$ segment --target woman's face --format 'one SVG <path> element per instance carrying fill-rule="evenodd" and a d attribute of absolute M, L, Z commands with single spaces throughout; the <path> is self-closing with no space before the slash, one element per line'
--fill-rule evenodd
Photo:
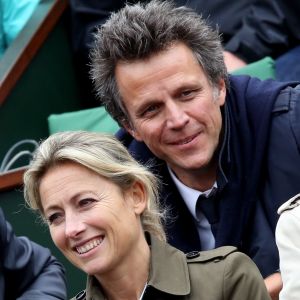
<path fill-rule="evenodd" d="M 146 206 L 146 196 L 142 185 L 137 183 L 128 191 L 123 191 L 115 184 L 92 171 L 76 163 L 69 162 L 51 168 L 44 176 L 41 181 L 40 188 L 41 201 L 45 216 L 49 223 L 50 233 L 55 244 L 72 263 L 88 274 L 101 276 L 123 266 L 131 261 L 133 255 L 136 255 L 137 246 L 144 238 L 140 217 Z"/>

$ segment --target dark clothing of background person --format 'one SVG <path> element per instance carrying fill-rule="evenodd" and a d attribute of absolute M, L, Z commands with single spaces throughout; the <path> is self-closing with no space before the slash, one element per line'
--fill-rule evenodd
<path fill-rule="evenodd" d="M 57 260 L 53 257 L 48 249 L 44 248 L 25 237 L 19 237 L 15 236 L 9 223 L 5 221 L 4 215 L 0 207 L 0 300 L 11 300 L 15 299 L 22 300 L 52 300 L 59 299 L 63 300 L 67 298 L 64 271 L 64 270 Z"/>
<path fill-rule="evenodd" d="M 285 1 L 281 0 L 241 0 L 237 1 L 215 0 L 211 1 L 203 0 L 174 0 L 178 6 L 186 5 L 194 9 L 206 19 L 208 19 L 210 24 L 215 27 L 217 23 L 220 31 L 225 49 L 249 63 L 260 59 L 268 55 L 275 59 L 289 50 L 300 44 L 300 20 L 299 16 L 300 12 L 300 1 L 296 0 Z M 100 104 L 95 99 L 93 92 L 93 87 L 88 75 L 89 73 L 89 52 L 93 44 L 93 32 L 95 32 L 95 27 L 104 23 L 111 13 L 117 11 L 125 5 L 125 0 L 70 0 L 71 14 L 72 40 L 79 80 L 82 91 L 82 98 L 86 107 L 94 106 Z M 295 55 L 285 57 L 284 62 L 278 64 L 277 69 L 278 76 L 280 80 L 285 80 L 285 74 L 289 80 L 300 80 L 300 64 L 295 64 L 294 59 Z M 288 73 L 285 67 L 289 63 L 289 68 Z M 131 3 L 138 2 L 135 0 L 131 1 Z M 300 55 L 300 50 L 295 54 Z M 291 79 L 291 71 L 294 75 Z M 146 0 L 139 2 L 149 2 Z"/>
<path fill-rule="evenodd" d="M 248 63 L 258 60 L 266 56 L 270 56 L 274 59 L 300 44 L 300 33 L 298 29 L 300 25 L 299 12 L 300 14 L 300 2 L 296 0 L 285 1 L 281 0 L 244 0 L 232 2 L 221 0 L 208 1 L 202 0 L 190 1 L 192 7 L 194 6 L 196 10 L 209 20 L 212 26 L 218 25 L 219 30 L 222 34 L 222 38 L 225 50 L 231 52 L 244 60 Z"/>
<path fill-rule="evenodd" d="M 293 195 L 299 192 L 300 186 L 300 84 L 296 89 L 293 84 L 276 82 L 271 80 L 263 81 L 245 76 L 230 76 L 230 85 L 223 110 L 223 134 L 218 155 L 219 166 L 217 176 L 217 192 L 214 197 L 216 220 L 212 226 L 216 227 L 216 231 L 213 230 L 216 242 L 215 247 L 227 245 L 236 246 L 241 251 L 249 255 L 259 268 L 264 278 L 279 270 L 278 252 L 275 242 L 275 228 L 278 217 L 276 211 L 280 205 Z M 137 160 L 143 163 L 150 162 L 153 166 L 153 172 L 162 179 L 161 203 L 169 209 L 171 217 L 165 227 L 169 243 L 183 251 L 201 250 L 199 235 L 193 218 L 169 174 L 166 163 L 155 157 L 150 151 L 145 144 L 137 141 L 122 128 L 117 134 L 119 138 Z"/>
<path fill-rule="evenodd" d="M 95 100 L 92 83 L 88 76 L 89 72 L 89 52 L 93 44 L 93 33 L 95 32 L 96 26 L 103 24 L 107 19 L 111 13 L 118 10 L 124 6 L 125 2 L 124 0 L 70 0 L 71 16 L 71 27 L 72 47 L 74 52 L 75 60 L 74 60 L 77 72 L 78 82 L 80 83 L 81 95 L 84 107 L 90 107 L 99 105 L 98 101 Z"/>

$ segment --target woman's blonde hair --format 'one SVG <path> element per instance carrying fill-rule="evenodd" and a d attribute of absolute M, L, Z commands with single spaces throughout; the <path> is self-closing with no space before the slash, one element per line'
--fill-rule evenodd
<path fill-rule="evenodd" d="M 141 217 L 142 226 L 144 230 L 149 232 L 162 240 L 166 239 L 162 224 L 163 212 L 160 210 L 158 200 L 158 180 L 148 169 L 140 164 L 130 155 L 125 147 L 112 135 L 101 133 L 96 133 L 81 131 L 76 131 L 72 132 L 63 132 L 54 134 L 41 143 L 34 156 L 29 168 L 24 175 L 24 191 L 25 199 L 28 204 L 33 210 L 38 210 L 43 217 L 44 214 L 39 191 L 41 180 L 50 168 L 59 164 L 66 162 L 73 162 L 83 166 L 116 184 L 124 191 L 131 188 L 135 182 L 140 182 L 144 186 L 147 197 L 147 206 Z"/>

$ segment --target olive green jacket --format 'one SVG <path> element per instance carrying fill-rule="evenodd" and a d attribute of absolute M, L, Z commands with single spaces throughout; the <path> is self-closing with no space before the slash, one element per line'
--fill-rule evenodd
<path fill-rule="evenodd" d="M 263 279 L 254 263 L 245 255 L 239 252 L 233 247 L 223 247 L 208 251 L 184 253 L 176 249 L 165 243 L 159 241 L 150 235 L 151 254 L 150 271 L 148 285 L 142 299 L 161 300 L 173 299 L 205 300 L 270 300 Z M 106 300 L 97 280 L 90 275 L 88 278 L 86 291 L 83 291 L 71 300 Z"/>

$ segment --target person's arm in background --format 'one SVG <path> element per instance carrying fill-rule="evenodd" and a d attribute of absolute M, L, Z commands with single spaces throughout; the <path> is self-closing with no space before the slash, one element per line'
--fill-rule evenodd
<path fill-rule="evenodd" d="M 269 294 L 270 295 L 272 300 L 278 300 L 279 298 L 279 294 L 282 288 L 282 280 L 281 275 L 279 272 L 271 275 L 264 279 L 265 284 Z"/>
<path fill-rule="evenodd" d="M 226 67 L 228 72 L 231 72 L 238 69 L 243 67 L 247 65 L 247 62 L 240 58 L 234 54 L 228 51 L 224 51 L 224 59 Z"/>
<path fill-rule="evenodd" d="M 290 33 L 286 18 L 288 17 L 286 15 L 278 1 L 270 0 L 263 1 L 257 1 L 251 5 L 250 13 L 244 16 L 242 20 L 242 24 L 240 28 L 224 46 L 225 52 L 224 51 L 225 62 L 228 67 L 228 70 L 231 71 L 240 67 L 244 64 L 250 63 L 261 59 L 266 56 L 271 56 L 275 58 L 289 49 L 289 37 Z"/>
<path fill-rule="evenodd" d="M 2 210 L 0 208 L 0 264 L 1 268 L 0 281 L 0 299 L 37 300 L 43 299 L 44 300 L 67 299 L 64 270 L 60 263 L 52 256 L 49 250 L 31 241 L 25 237 L 19 237 L 15 236 L 11 227 L 5 220 Z"/>

